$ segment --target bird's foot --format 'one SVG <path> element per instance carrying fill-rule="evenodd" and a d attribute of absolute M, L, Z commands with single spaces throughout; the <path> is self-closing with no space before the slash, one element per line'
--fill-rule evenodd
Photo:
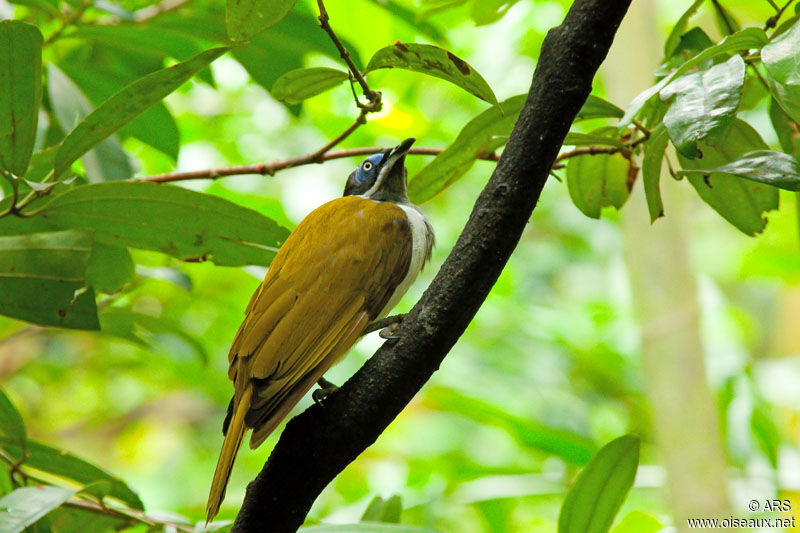
<path fill-rule="evenodd" d="M 322 406 L 325 400 L 328 396 L 340 388 L 323 377 L 321 377 L 317 382 L 320 388 L 316 389 L 312 393 L 312 398 L 314 402 L 318 405 Z"/>
<path fill-rule="evenodd" d="M 374 322 L 368 325 L 365 329 L 363 334 L 365 334 L 379 330 L 379 336 L 384 339 L 389 340 L 398 340 L 400 336 L 394 335 L 406 314 L 399 314 L 397 315 L 393 315 Z"/>

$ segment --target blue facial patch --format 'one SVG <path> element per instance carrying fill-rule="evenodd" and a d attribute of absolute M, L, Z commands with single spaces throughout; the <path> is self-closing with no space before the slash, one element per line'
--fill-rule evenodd
<path fill-rule="evenodd" d="M 361 163 L 357 169 L 355 177 L 355 181 L 360 184 L 363 183 L 376 173 L 385 156 L 382 152 L 368 157 Z"/>

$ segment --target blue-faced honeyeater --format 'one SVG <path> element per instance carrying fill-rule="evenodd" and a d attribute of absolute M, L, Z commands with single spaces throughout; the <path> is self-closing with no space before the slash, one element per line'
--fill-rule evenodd
<path fill-rule="evenodd" d="M 263 281 L 253 295 L 245 311 L 246 316 L 233 341 L 229 354 L 229 378 L 234 382 L 234 393 L 223 425 L 224 441 L 214 476 L 207 506 L 208 521 L 216 515 L 222 501 L 235 457 L 248 429 L 252 429 L 250 448 L 260 445 L 323 374 L 351 348 L 370 323 L 386 316 L 406 291 L 430 256 L 434 238 L 428 219 L 407 197 L 405 157 L 414 141 L 411 137 L 396 147 L 367 157 L 348 178 L 343 196 L 326 203 L 306 216 L 288 237 L 273 260 Z"/>

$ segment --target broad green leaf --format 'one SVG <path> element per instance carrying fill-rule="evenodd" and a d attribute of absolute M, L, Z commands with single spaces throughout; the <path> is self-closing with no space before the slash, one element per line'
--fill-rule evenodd
<path fill-rule="evenodd" d="M 800 191 L 800 161 L 790 155 L 783 152 L 770 150 L 758 150 L 746 154 L 724 165 L 708 170 L 695 170 L 681 171 L 686 173 L 710 175 L 714 173 L 728 174 L 767 184 L 771 186 L 793 191 Z"/>
<path fill-rule="evenodd" d="M 800 155 L 800 134 L 797 123 L 790 118 L 783 110 L 775 99 L 772 98 L 769 105 L 769 113 L 770 119 L 778 137 L 781 147 L 785 152 L 796 156 Z"/>
<path fill-rule="evenodd" d="M 659 183 L 662 163 L 668 140 L 668 136 L 666 130 L 663 126 L 659 126 L 653 133 L 651 137 L 646 144 L 642 164 L 642 176 L 643 186 L 651 222 L 664 215 Z"/>
<path fill-rule="evenodd" d="M 665 101 L 675 99 L 664 117 L 664 123 L 674 145 L 683 155 L 693 158 L 698 157 L 697 141 L 708 138 L 708 142 L 713 145 L 725 134 L 733 119 L 741 98 L 741 90 L 744 83 L 745 67 L 743 59 L 735 54 L 727 62 L 716 65 L 707 70 L 685 75 L 666 86 L 660 93 L 660 98 Z"/>
<path fill-rule="evenodd" d="M 658 519 L 652 515 L 641 511 L 635 510 L 625 515 L 612 530 L 612 533 L 659 533 L 664 527 Z"/>
<path fill-rule="evenodd" d="M 73 230 L 0 237 L 0 314 L 43 325 L 82 329 L 98 329 L 97 313 L 93 291 L 85 289 L 85 272 L 92 245 L 91 233 Z"/>
<path fill-rule="evenodd" d="M 689 174 L 687 178 L 703 200 L 719 213 L 724 218 L 746 234 L 753 235 L 762 231 L 766 224 L 764 213 L 778 208 L 778 189 L 761 183 L 716 173 L 708 176 Z M 694 169 L 708 170 L 722 166 L 749 152 L 768 149 L 767 145 L 753 128 L 740 119 L 735 119 L 729 130 L 727 138 L 716 146 L 707 145 L 704 141 L 700 141 L 699 146 L 704 157 L 693 160 L 678 156 L 682 167 L 687 170 Z"/>
<path fill-rule="evenodd" d="M 26 180 L 36 182 L 41 182 L 53 168 L 53 164 L 56 153 L 58 149 L 58 145 L 36 152 L 32 156 L 28 169 L 24 177 Z"/>
<path fill-rule="evenodd" d="M 289 71 L 278 79 L 273 86 L 271 93 L 277 99 L 290 104 L 297 104 L 308 98 L 318 95 L 340 84 L 350 76 L 347 72 L 332 68 L 318 67 L 316 68 L 306 68 Z"/>
<path fill-rule="evenodd" d="M 115 533 L 119 531 L 124 531 L 123 526 L 129 525 L 128 520 L 123 519 L 77 508 L 68 506 L 63 506 L 56 509 L 47 515 L 52 530 L 56 533 Z"/>
<path fill-rule="evenodd" d="M 75 490 L 52 486 L 35 486 L 20 488 L 0 499 L 0 533 L 19 533 L 38 521 L 47 514 L 61 505 L 77 492 Z"/>
<path fill-rule="evenodd" d="M 673 28 L 665 42 L 664 49 L 664 57 L 669 58 L 673 56 L 680 42 L 681 38 L 686 32 L 689 20 L 706 0 L 695 0 L 679 19 Z"/>
<path fill-rule="evenodd" d="M 793 121 L 800 122 L 800 87 L 793 85 L 787 85 L 781 84 L 768 77 L 767 77 L 770 93 L 781 108 Z"/>
<path fill-rule="evenodd" d="M 49 96 L 57 119 L 64 131 L 69 131 L 91 113 L 92 107 L 85 95 L 81 92 L 74 82 L 55 65 L 51 63 L 47 67 Z M 126 179 L 131 177 L 133 173 L 131 165 L 116 136 L 109 136 L 80 158 L 86 171 L 87 179 L 91 182 L 97 182 Z M 58 145 L 56 153 L 52 155 L 53 165 L 62 145 Z"/>
<path fill-rule="evenodd" d="M 138 54 L 148 54 L 158 58 L 171 57 L 178 61 L 184 61 L 199 53 L 203 50 L 195 35 L 191 35 L 178 31 L 160 27 L 137 24 L 130 24 L 98 25 L 94 24 L 77 26 L 69 36 L 105 44 L 126 52 Z M 197 77 L 212 86 L 214 82 L 210 69 L 206 68 L 198 72 Z"/>
<path fill-rule="evenodd" d="M 667 76 L 682 65 L 687 60 L 715 44 L 706 33 L 699 27 L 695 27 L 690 30 L 681 36 L 673 53 L 654 73 L 659 78 Z M 697 66 L 698 70 L 702 70 L 709 67 L 715 62 L 713 58 L 705 61 Z"/>
<path fill-rule="evenodd" d="M 22 417 L 0 387 L 0 435 L 6 438 L 24 448 L 26 441 L 26 430 Z"/>
<path fill-rule="evenodd" d="M 787 85 L 800 85 L 800 21 L 794 23 L 789 30 L 779 35 L 761 49 L 761 59 L 770 75 L 777 82 Z"/>
<path fill-rule="evenodd" d="M 690 70 L 706 61 L 719 55 L 741 50 L 760 48 L 767 42 L 766 34 L 761 28 L 751 27 L 742 30 L 725 38 L 719 43 L 704 50 L 688 60 L 672 73 L 653 86 L 640 93 L 628 106 L 619 124 L 620 131 L 627 127 L 649 101 L 667 85 Z"/>
<path fill-rule="evenodd" d="M 133 281 L 135 274 L 135 265 L 127 248 L 109 245 L 98 242 L 93 245 L 86 271 L 86 281 L 96 292 L 109 293 L 117 292 L 127 283 Z"/>
<path fill-rule="evenodd" d="M 279 22 L 292 10 L 296 0 L 227 0 L 226 9 L 226 21 L 227 33 L 233 41 L 242 41 L 247 40 Z"/>
<path fill-rule="evenodd" d="M 631 435 L 625 435 L 609 443 L 599 450 L 592 460 L 581 472 L 567 494 L 562 505 L 558 522 L 558 533 L 607 533 L 633 484 L 639 461 L 639 439 Z"/>
<path fill-rule="evenodd" d="M 41 71 L 43 38 L 37 27 L 18 20 L 1 20 L 0 25 L 0 170 L 9 171 L 18 176 L 25 175 L 33 150 L 37 128 L 39 108 L 42 96 Z"/>
<path fill-rule="evenodd" d="M 778 457 L 779 451 L 782 441 L 780 431 L 777 427 L 769 406 L 763 401 L 758 401 L 751 412 L 750 427 L 753 435 L 756 441 L 774 469 L 778 469 Z"/>
<path fill-rule="evenodd" d="M 302 527 L 298 531 L 305 533 L 441 533 L 436 530 L 419 526 L 413 526 L 397 524 L 373 523 L 359 523 L 355 524 L 318 525 L 306 527 Z"/>
<path fill-rule="evenodd" d="M 185 261 L 211 261 L 218 265 L 232 266 L 251 265 L 268 265 L 289 232 L 270 219 L 254 211 L 217 197 L 173 186 L 142 182 L 111 182 L 76 187 L 61 194 L 52 194 L 37 216 L 25 218 L 7 217 L 0 219 L 0 234 L 11 232 L 22 233 L 70 228 L 81 228 L 93 231 L 95 240 L 108 245 L 155 250 Z"/>
<path fill-rule="evenodd" d="M 612 103 L 594 95 L 590 94 L 577 115 L 575 120 L 580 120 L 594 118 L 603 118 L 607 117 L 616 118 L 622 118 L 624 111 Z"/>
<path fill-rule="evenodd" d="M 55 159 L 55 173 L 57 177 L 69 168 L 73 162 L 101 141 L 132 120 L 148 108 L 168 95 L 199 71 L 228 50 L 228 45 L 211 49 L 201 53 L 188 60 L 145 76 L 117 93 L 90 114 L 64 139 Z"/>
<path fill-rule="evenodd" d="M 619 153 L 613 154 L 584 155 L 571 158 L 567 161 L 566 174 L 568 191 L 573 202 L 584 214 L 592 218 L 599 218 L 603 207 L 612 206 L 618 209 L 626 202 L 630 192 L 630 181 L 631 163 Z"/>
<path fill-rule="evenodd" d="M 489 153 L 504 143 L 510 133 L 525 100 L 526 95 L 519 95 L 510 98 L 482 112 L 467 123 L 452 143 L 409 181 L 408 187 L 411 200 L 417 203 L 421 203 L 431 198 L 462 177 L 481 154 Z"/>
<path fill-rule="evenodd" d="M 135 509 L 143 510 L 143 504 L 139 498 L 124 482 L 98 467 L 79 458 L 63 450 L 56 449 L 38 442 L 29 440 L 27 448 L 27 455 L 23 464 L 23 468 L 30 468 L 81 484 L 86 485 L 100 481 L 107 481 L 112 485 L 109 495 Z M 19 459 L 23 458 L 23 451 L 17 444 L 5 439 L 0 439 L 0 447 L 13 458 Z"/>
<path fill-rule="evenodd" d="M 113 65 L 103 60 L 102 54 L 95 54 L 85 61 L 77 61 L 70 55 L 58 64 L 70 78 L 95 105 L 99 106 L 124 87 L 140 78 L 140 74 L 131 68 L 126 68 L 126 64 L 114 56 L 108 59 L 113 59 Z M 157 102 L 117 132 L 120 138 L 133 137 L 164 153 L 174 160 L 177 160 L 180 144 L 180 133 L 174 119 L 163 102 Z"/>
<path fill-rule="evenodd" d="M 399 42 L 393 45 L 382 48 L 374 54 L 367 65 L 366 72 L 372 71 L 383 68 L 400 68 L 426 74 L 446 80 L 460 87 L 488 103 L 497 104 L 497 99 L 489 85 L 477 71 L 463 60 L 448 51 L 436 46 L 423 44 Z"/>
<path fill-rule="evenodd" d="M 588 134 L 577 132 L 568 132 L 563 143 L 566 146 L 587 146 L 591 145 L 600 146 L 609 146 L 621 149 L 625 149 L 625 144 L 617 138 L 598 134 L 593 132 Z M 615 133 L 617 128 L 612 128 Z"/>
<path fill-rule="evenodd" d="M 458 414 L 483 425 L 488 425 L 502 428 L 524 447 L 541 450 L 560 457 L 572 464 L 583 465 L 589 461 L 597 447 L 591 440 L 581 435 L 562 429 L 538 423 L 527 418 L 515 416 L 496 406 L 480 399 L 465 395 L 451 388 L 439 387 L 426 397 L 426 403 L 437 409 Z"/>
<path fill-rule="evenodd" d="M 202 363 L 206 363 L 210 357 L 204 345 L 177 324 L 164 318 L 156 317 L 135 312 L 129 309 L 115 307 L 107 309 L 99 315 L 101 330 L 105 333 L 123 338 L 144 346 L 151 347 L 151 343 L 145 334 L 154 335 L 167 335 L 178 338 L 191 348 L 198 356 Z"/>
<path fill-rule="evenodd" d="M 396 494 L 385 500 L 379 496 L 374 497 L 361 517 L 361 522 L 400 523 L 402 511 L 402 500 L 400 496 Z"/>

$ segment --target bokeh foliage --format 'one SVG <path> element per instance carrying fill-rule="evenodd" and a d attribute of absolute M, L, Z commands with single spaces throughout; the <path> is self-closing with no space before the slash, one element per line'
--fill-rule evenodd
<path fill-rule="evenodd" d="M 284 170 L 275 177 L 250 175 L 166 185 L 128 181 L 162 172 L 251 163 L 312 153 L 349 126 L 359 113 L 338 50 L 317 24 L 315 2 L 163 2 L 140 0 L 22 0 L 0 6 L 0 81 L 0 169 L 4 198 L 0 204 L 0 315 L 0 364 L 4 391 L 0 398 L 0 492 L 19 525 L 53 533 L 84 530 L 195 528 L 220 443 L 219 429 L 229 395 L 225 355 L 252 290 L 290 228 L 311 208 L 338 194 L 354 159 Z M 608 529 L 633 480 L 639 447 L 629 436 L 600 446 L 627 431 L 642 437 L 642 469 L 614 531 L 654 531 L 671 521 L 645 388 L 636 327 L 620 256 L 624 244 L 615 213 L 634 195 L 645 195 L 652 222 L 670 214 L 660 195 L 661 167 L 697 193 L 695 246 L 712 380 L 734 478 L 764 496 L 790 497 L 796 489 L 785 473 L 796 459 L 797 398 L 791 387 L 800 350 L 791 326 L 800 278 L 793 193 L 800 187 L 798 154 L 800 25 L 792 1 L 778 14 L 768 2 L 696 1 L 683 13 L 664 8 L 664 59 L 651 86 L 632 102 L 607 102 L 604 86 L 624 81 L 600 78 L 567 139 L 554 172 L 567 183 L 550 182 L 530 228 L 483 309 L 434 380 L 383 437 L 333 483 L 317 503 L 308 522 L 384 521 L 443 531 L 573 531 L 587 507 L 575 501 L 606 502 L 598 531 Z M 481 161 L 502 149 L 523 101 L 544 32 L 562 19 L 569 1 L 329 1 L 331 24 L 385 106 L 343 142 L 347 147 L 390 145 L 413 134 L 422 145 L 445 148 L 436 158 L 409 158 L 410 194 L 432 218 L 440 242 L 432 265 L 400 306 L 407 309 L 452 245 L 493 163 Z M 240 453 L 222 516 L 229 519 L 267 452 Z M 327 377 L 342 382 L 379 341 L 369 336 Z M 626 469 L 608 470 L 604 457 L 625 458 Z M 565 490 L 594 456 L 567 498 Z M 38 493 L 25 485 L 48 485 Z"/>

